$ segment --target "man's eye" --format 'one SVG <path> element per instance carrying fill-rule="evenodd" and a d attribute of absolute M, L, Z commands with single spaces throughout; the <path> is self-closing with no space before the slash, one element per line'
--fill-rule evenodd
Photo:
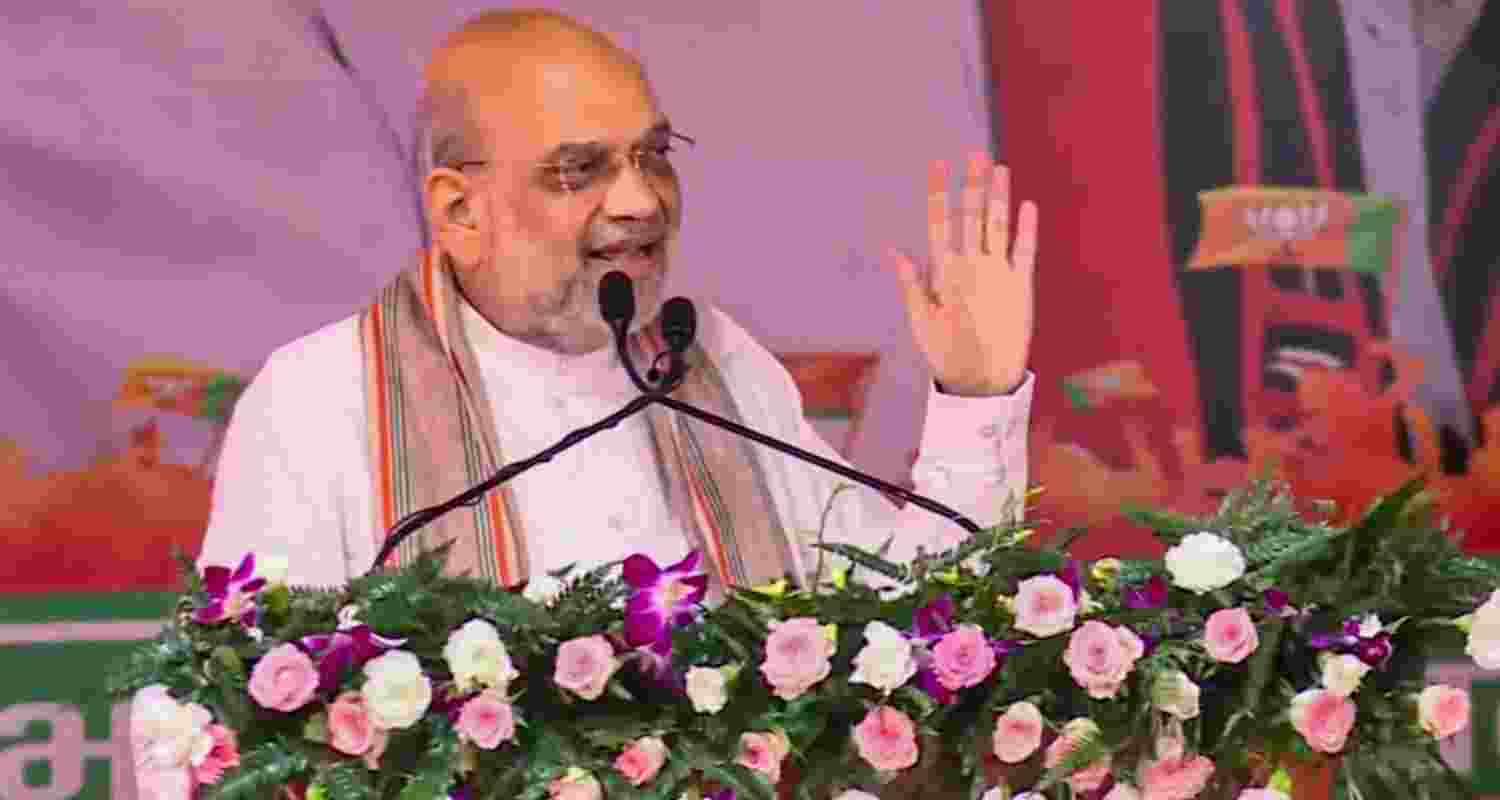
<path fill-rule="evenodd" d="M 570 162 L 551 165 L 547 170 L 548 175 L 559 184 L 572 188 L 576 188 L 594 177 L 598 169 L 598 161 L 588 161 L 586 162 Z"/>

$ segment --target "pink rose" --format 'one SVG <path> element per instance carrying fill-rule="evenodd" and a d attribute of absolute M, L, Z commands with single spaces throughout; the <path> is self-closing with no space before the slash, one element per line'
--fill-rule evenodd
<path fill-rule="evenodd" d="M 329 734 L 329 745 L 334 749 L 345 754 L 364 757 L 365 763 L 373 769 L 378 766 L 378 758 L 383 751 L 388 737 L 387 732 L 377 727 L 369 713 L 363 693 L 356 691 L 347 691 L 342 693 L 328 706 L 327 719 Z"/>
<path fill-rule="evenodd" d="M 940 684 L 951 691 L 955 691 L 980 684 L 996 667 L 995 653 L 982 629 L 976 625 L 966 624 L 958 627 L 944 636 L 933 648 L 934 665 Z"/>
<path fill-rule="evenodd" d="M 327 713 L 330 747 L 348 755 L 363 755 L 373 746 L 376 736 L 376 729 L 366 708 L 363 695 L 357 691 L 347 691 L 340 694 L 328 707 Z"/>
<path fill-rule="evenodd" d="M 549 797 L 553 800 L 601 800 L 603 796 L 602 788 L 597 779 L 590 773 L 572 767 L 564 777 L 556 779 L 548 785 Z"/>
<path fill-rule="evenodd" d="M 615 760 L 614 767 L 634 786 L 640 786 L 655 777 L 666 760 L 667 748 L 663 741 L 656 737 L 643 737 L 630 744 Z"/>
<path fill-rule="evenodd" d="M 193 776 L 196 782 L 203 784 L 216 784 L 225 770 L 239 765 L 240 759 L 237 747 L 237 737 L 233 730 L 217 724 L 211 724 L 205 730 L 212 740 L 211 750 L 193 768 Z"/>
<path fill-rule="evenodd" d="M 1012 704 L 997 718 L 993 739 L 993 749 L 997 758 L 1009 765 L 1023 762 L 1039 749 L 1044 728 L 1044 720 L 1038 708 L 1031 703 L 1023 701 Z"/>
<path fill-rule="evenodd" d="M 1259 643 L 1257 630 L 1248 612 L 1242 608 L 1216 610 L 1207 620 L 1204 635 L 1204 646 L 1209 656 L 1217 661 L 1225 663 L 1240 663 L 1257 649 Z"/>
<path fill-rule="evenodd" d="M 773 623 L 766 644 L 766 658 L 760 669 L 776 695 L 786 701 L 796 699 L 818 682 L 827 677 L 831 669 L 830 660 L 836 649 L 836 645 L 815 618 L 801 617 Z"/>
<path fill-rule="evenodd" d="M 586 700 L 594 700 L 601 696 L 609 680 L 619 666 L 613 647 L 601 634 L 573 639 L 563 643 L 559 648 L 554 679 L 557 685 L 576 694 Z"/>
<path fill-rule="evenodd" d="M 135 767 L 136 791 L 140 800 L 193 800 L 195 781 L 191 767 L 170 767 L 147 763 L 142 763 Z"/>
<path fill-rule="evenodd" d="M 1310 747 L 1321 752 L 1335 754 L 1342 750 L 1355 721 L 1356 707 L 1353 701 L 1324 689 L 1312 689 L 1299 693 L 1292 701 L 1291 716 L 1294 727 Z"/>
<path fill-rule="evenodd" d="M 1079 718 L 1068 723 L 1063 729 L 1060 736 L 1049 745 L 1044 754 L 1044 766 L 1048 769 L 1055 767 L 1085 739 L 1098 734 L 1098 726 L 1089 719 Z M 1106 755 L 1065 778 L 1075 792 L 1089 792 L 1098 789 L 1111 774 L 1112 756 Z"/>
<path fill-rule="evenodd" d="M 318 671 L 312 660 L 294 644 L 285 643 L 272 649 L 262 657 L 252 670 L 249 683 L 249 693 L 258 704 L 269 709 L 286 712 L 294 711 L 312 700 L 319 683 Z"/>
<path fill-rule="evenodd" d="M 887 705 L 871 710 L 863 720 L 855 726 L 853 733 L 855 743 L 860 756 L 879 771 L 894 771 L 910 767 L 916 763 L 919 754 L 916 740 L 914 723 L 906 714 Z"/>
<path fill-rule="evenodd" d="M 495 750 L 501 743 L 514 738 L 515 728 L 513 709 L 503 696 L 493 689 L 486 689 L 464 703 L 460 711 L 456 728 L 460 737 L 472 742 L 482 750 Z"/>
<path fill-rule="evenodd" d="M 1042 638 L 1068 631 L 1073 627 L 1078 609 L 1074 591 L 1064 582 L 1051 574 L 1029 578 L 1020 582 L 1014 599 L 1015 627 L 1020 630 Z"/>
<path fill-rule="evenodd" d="M 1427 686 L 1418 696 L 1419 716 L 1420 724 L 1425 731 L 1439 740 L 1448 738 L 1462 731 L 1467 727 L 1470 715 L 1470 701 L 1468 693 L 1463 690 L 1440 684 Z"/>
<path fill-rule="evenodd" d="M 1141 774 L 1144 800 L 1191 800 L 1204 790 L 1216 767 L 1210 759 L 1200 756 L 1161 759 L 1147 762 Z"/>
<path fill-rule="evenodd" d="M 781 732 L 749 732 L 742 734 L 740 741 L 740 753 L 737 763 L 764 774 L 772 785 L 779 783 L 782 762 L 790 750 L 790 741 Z"/>
<path fill-rule="evenodd" d="M 1241 791 L 1236 800 L 1292 800 L 1286 794 L 1277 790 L 1269 788 L 1250 788 Z"/>
<path fill-rule="evenodd" d="M 1085 623 L 1073 632 L 1063 658 L 1074 679 L 1092 698 L 1105 699 L 1114 697 L 1137 661 L 1144 654 L 1144 642 L 1124 625 L 1116 628 L 1096 620 Z"/>

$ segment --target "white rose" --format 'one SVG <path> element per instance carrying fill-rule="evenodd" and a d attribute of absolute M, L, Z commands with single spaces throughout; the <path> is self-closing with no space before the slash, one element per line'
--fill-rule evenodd
<path fill-rule="evenodd" d="M 363 669 L 367 679 L 361 693 L 374 723 L 379 728 L 388 730 L 408 728 L 422 718 L 432 700 L 432 687 L 415 654 L 402 650 L 392 650 L 368 662 Z"/>
<path fill-rule="evenodd" d="M 502 695 L 506 693 L 509 682 L 519 675 L 496 628 L 485 620 L 475 618 L 451 633 L 443 650 L 443 655 L 461 692 L 478 686 L 492 688 Z"/>
<path fill-rule="evenodd" d="M 1041 638 L 1048 637 L 1071 630 L 1075 624 L 1078 607 L 1073 591 L 1066 583 L 1052 575 L 1040 575 L 1019 582 L 1017 594 L 1011 604 L 1011 609 L 1015 617 L 1015 628 Z"/>
<path fill-rule="evenodd" d="M 1183 671 L 1173 670 L 1161 674 L 1153 684 L 1152 695 L 1153 703 L 1158 710 L 1182 720 L 1188 720 L 1198 717 L 1200 709 L 1200 688 Z"/>
<path fill-rule="evenodd" d="M 736 668 L 728 666 L 715 668 L 694 666 L 687 671 L 685 679 L 687 693 L 695 711 L 699 713 L 716 714 L 727 704 L 728 699 L 727 686 Z"/>
<path fill-rule="evenodd" d="M 1477 665 L 1484 669 L 1500 669 L 1500 590 L 1496 590 L 1469 618 L 1469 630 L 1466 653 L 1472 657 Z"/>
<path fill-rule="evenodd" d="M 1177 545 L 1168 550 L 1165 556 L 1165 564 L 1176 586 L 1200 594 L 1227 586 L 1242 577 L 1246 569 L 1245 559 L 1239 548 L 1226 539 L 1212 533 L 1202 532 L 1187 536 Z"/>
<path fill-rule="evenodd" d="M 1006 800 L 1006 792 L 1003 786 L 993 786 L 982 795 L 980 800 Z"/>
<path fill-rule="evenodd" d="M 213 746 L 213 739 L 206 731 L 213 718 L 207 709 L 196 703 L 183 704 L 176 701 L 163 685 L 152 685 L 138 691 L 132 699 L 130 722 L 132 743 L 138 754 L 138 758 L 148 765 L 161 768 L 180 767 L 201 762 Z"/>
<path fill-rule="evenodd" d="M 289 559 L 283 556 L 273 555 L 264 555 L 256 557 L 255 572 L 258 577 L 264 578 L 269 585 L 281 584 L 285 582 L 290 566 Z"/>
<path fill-rule="evenodd" d="M 564 587 L 564 582 L 548 574 L 544 573 L 529 578 L 523 593 L 523 597 L 531 602 L 546 606 L 554 602 L 561 593 Z"/>
<path fill-rule="evenodd" d="M 864 633 L 867 643 L 855 657 L 854 662 L 856 668 L 850 679 L 851 682 L 863 683 L 888 693 L 903 685 L 915 675 L 917 668 L 910 642 L 897 630 L 884 622 L 873 621 L 867 624 Z"/>
<path fill-rule="evenodd" d="M 1117 782 L 1111 790 L 1104 796 L 1103 800 L 1141 800 L 1142 796 L 1138 790 L 1130 784 L 1121 782 Z"/>
<path fill-rule="evenodd" d="M 1370 667 L 1354 655 L 1346 654 L 1336 655 L 1325 653 L 1320 658 L 1322 670 L 1322 687 L 1341 697 L 1348 697 L 1358 689 L 1363 677 L 1370 671 Z"/>
<path fill-rule="evenodd" d="M 880 800 L 877 796 L 860 790 L 852 789 L 848 789 L 836 796 L 833 800 Z"/>

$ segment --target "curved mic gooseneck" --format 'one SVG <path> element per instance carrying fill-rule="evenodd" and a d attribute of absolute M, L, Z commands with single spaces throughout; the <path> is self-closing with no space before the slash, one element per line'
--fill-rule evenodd
<path fill-rule="evenodd" d="M 685 368 L 679 353 L 673 352 L 673 368 L 653 387 L 642 380 L 624 346 L 624 336 L 635 314 L 633 287 L 628 277 L 618 272 L 610 272 L 601 283 L 599 289 L 599 304 L 601 315 L 614 331 L 621 358 L 635 383 L 644 392 L 622 408 L 594 424 L 572 431 L 552 446 L 529 458 L 506 465 L 486 480 L 444 503 L 414 511 L 397 522 L 387 534 L 370 568 L 371 572 L 377 570 L 400 544 L 421 528 L 456 508 L 476 505 L 486 493 L 522 473 L 551 460 L 562 452 L 644 410 L 680 384 Z M 676 338 L 668 336 L 668 343 L 681 339 L 682 325 L 678 322 Z M 689 320 L 687 327 L 689 344 L 694 330 L 694 320 Z M 688 306 L 688 313 L 692 312 L 690 302 L 676 298 Z"/>
<path fill-rule="evenodd" d="M 957 510 L 906 489 L 779 440 L 669 396 L 684 378 L 687 367 L 685 353 L 696 334 L 696 312 L 691 301 L 681 297 L 670 299 L 663 306 L 661 314 L 663 336 L 666 340 L 673 363 L 666 379 L 654 387 L 638 375 L 629 356 L 627 343 L 628 329 L 634 310 L 633 286 L 628 276 L 618 271 L 611 271 L 601 282 L 601 304 L 608 284 L 612 308 L 604 314 L 615 335 L 616 349 L 633 383 L 654 402 L 836 474 L 919 507 L 951 521 L 971 533 L 980 532 L 983 528 Z"/>
<path fill-rule="evenodd" d="M 664 375 L 653 365 L 645 377 L 640 374 L 628 349 L 628 332 L 636 311 L 632 281 L 623 272 L 613 271 L 603 277 L 598 291 L 601 315 L 612 331 L 617 352 L 630 380 L 642 393 L 616 412 L 591 425 L 573 431 L 552 446 L 527 459 L 511 463 L 499 469 L 490 478 L 443 503 L 414 511 L 402 518 L 388 532 L 369 572 L 377 570 L 402 542 L 424 526 L 458 507 L 476 505 L 486 493 L 528 470 L 552 460 L 555 456 L 656 403 L 919 507 L 955 523 L 972 534 L 983 528 L 956 510 L 911 491 L 784 442 L 669 396 L 684 380 L 687 369 L 686 351 L 696 336 L 696 310 L 688 299 L 679 297 L 668 300 L 661 309 L 661 328 L 669 350 L 656 356 L 655 362 L 666 356 L 671 363 Z"/>

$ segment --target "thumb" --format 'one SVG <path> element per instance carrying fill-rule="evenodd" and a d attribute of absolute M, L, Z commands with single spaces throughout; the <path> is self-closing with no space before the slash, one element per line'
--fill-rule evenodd
<path fill-rule="evenodd" d="M 924 281 L 914 260 L 897 249 L 891 248 L 886 251 L 886 259 L 901 285 L 908 312 L 914 322 L 924 317 L 931 300 Z"/>

